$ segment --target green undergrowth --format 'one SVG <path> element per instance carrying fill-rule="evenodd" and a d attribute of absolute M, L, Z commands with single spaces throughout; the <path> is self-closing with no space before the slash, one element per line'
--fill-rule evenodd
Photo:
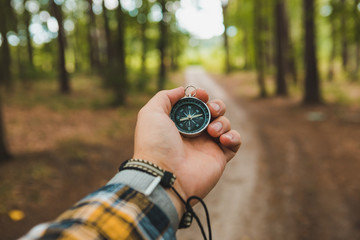
<path fill-rule="evenodd" d="M 54 79 L 35 81 L 25 87 L 21 83 L 17 84 L 11 92 L 4 92 L 3 97 L 4 104 L 8 106 L 14 106 L 24 108 L 45 107 L 56 112 L 60 112 L 70 110 L 86 109 L 95 110 L 110 108 L 115 108 L 112 104 L 113 100 L 113 94 L 111 90 L 105 88 L 101 78 L 97 76 L 92 76 L 82 74 L 84 75 L 78 75 L 71 78 L 71 92 L 68 94 L 61 94 L 58 90 L 58 82 Z M 141 105 L 156 92 L 156 87 L 150 84 L 144 90 L 140 91 L 133 87 L 126 91 L 127 96 L 125 106 L 115 106 L 120 109 L 137 108 Z"/>

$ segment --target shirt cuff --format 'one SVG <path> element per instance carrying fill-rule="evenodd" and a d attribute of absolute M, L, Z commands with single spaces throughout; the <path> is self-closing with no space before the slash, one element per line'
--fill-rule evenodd
<path fill-rule="evenodd" d="M 139 192 L 144 193 L 148 189 L 149 185 L 153 183 L 155 177 L 149 174 L 140 171 L 134 170 L 126 169 L 117 173 L 107 184 L 117 184 L 119 183 L 127 185 L 132 188 Z M 170 220 L 171 225 L 175 231 L 178 229 L 179 221 L 178 215 L 176 209 L 166 191 L 159 183 L 152 193 L 148 196 L 151 201 L 155 204 L 167 215 Z"/>

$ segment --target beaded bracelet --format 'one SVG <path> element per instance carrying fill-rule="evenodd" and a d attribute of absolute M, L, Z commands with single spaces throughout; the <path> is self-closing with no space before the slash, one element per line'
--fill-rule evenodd
<path fill-rule="evenodd" d="M 142 159 L 131 159 L 127 161 L 126 161 L 119 167 L 119 171 L 126 169 L 129 169 L 141 171 L 149 174 L 156 177 L 160 177 L 161 179 L 160 183 L 164 188 L 168 188 L 172 187 L 176 179 L 176 176 L 172 173 L 164 170 L 160 167 L 155 164 Z"/>

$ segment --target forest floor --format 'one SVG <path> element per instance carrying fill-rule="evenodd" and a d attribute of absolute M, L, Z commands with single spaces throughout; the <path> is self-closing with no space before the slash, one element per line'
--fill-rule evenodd
<path fill-rule="evenodd" d="M 254 189 L 254 202 L 248 206 L 248 217 L 260 218 L 256 223 L 263 226 L 249 224 L 247 232 L 239 233 L 235 239 L 360 239 L 360 233 L 360 156 L 360 118 L 359 105 L 349 104 L 342 106 L 332 104 L 309 107 L 301 106 L 298 98 L 278 98 L 256 99 L 255 75 L 250 73 L 236 73 L 226 77 L 213 75 L 217 82 L 225 88 L 230 97 L 246 111 L 253 126 L 260 146 L 257 164 L 257 180 Z M 81 84 L 83 80 L 79 80 L 79 85 L 72 95 L 65 97 L 57 96 L 56 90 L 21 92 L 21 99 L 15 97 L 7 101 L 4 109 L 8 136 L 11 150 L 14 154 L 14 159 L 0 166 L 0 227 L 1 239 L 13 239 L 25 233 L 35 224 L 52 219 L 82 197 L 99 187 L 112 177 L 121 161 L 130 157 L 132 153 L 133 135 L 137 112 L 151 95 L 131 96 L 127 108 L 107 108 L 103 102 L 107 93 L 93 93 L 89 85 Z M 229 221 L 227 216 L 220 217 L 225 225 L 238 223 Z"/>
<path fill-rule="evenodd" d="M 7 134 L 10 149 L 13 154 L 13 159 L 0 165 L 0 238 L 5 240 L 20 237 L 36 224 L 54 219 L 63 211 L 88 194 L 106 183 L 116 172 L 121 162 L 132 157 L 133 135 L 138 110 L 150 98 L 152 94 L 130 94 L 127 105 L 123 107 L 109 107 L 110 98 L 111 94 L 100 86 L 100 80 L 85 76 L 80 76 L 73 79 L 72 83 L 74 91 L 70 95 L 64 96 L 58 94 L 56 82 L 35 82 L 30 90 L 25 90 L 20 87 L 12 94 L 6 95 L 4 111 Z"/>

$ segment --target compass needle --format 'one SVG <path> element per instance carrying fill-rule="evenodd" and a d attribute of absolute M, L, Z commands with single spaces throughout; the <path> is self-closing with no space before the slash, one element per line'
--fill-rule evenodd
<path fill-rule="evenodd" d="M 185 121 L 190 119 L 187 117 L 183 118 L 182 118 L 178 121 Z"/>
<path fill-rule="evenodd" d="M 203 114 L 199 114 L 192 116 L 192 118 L 195 118 L 203 116 Z"/>

